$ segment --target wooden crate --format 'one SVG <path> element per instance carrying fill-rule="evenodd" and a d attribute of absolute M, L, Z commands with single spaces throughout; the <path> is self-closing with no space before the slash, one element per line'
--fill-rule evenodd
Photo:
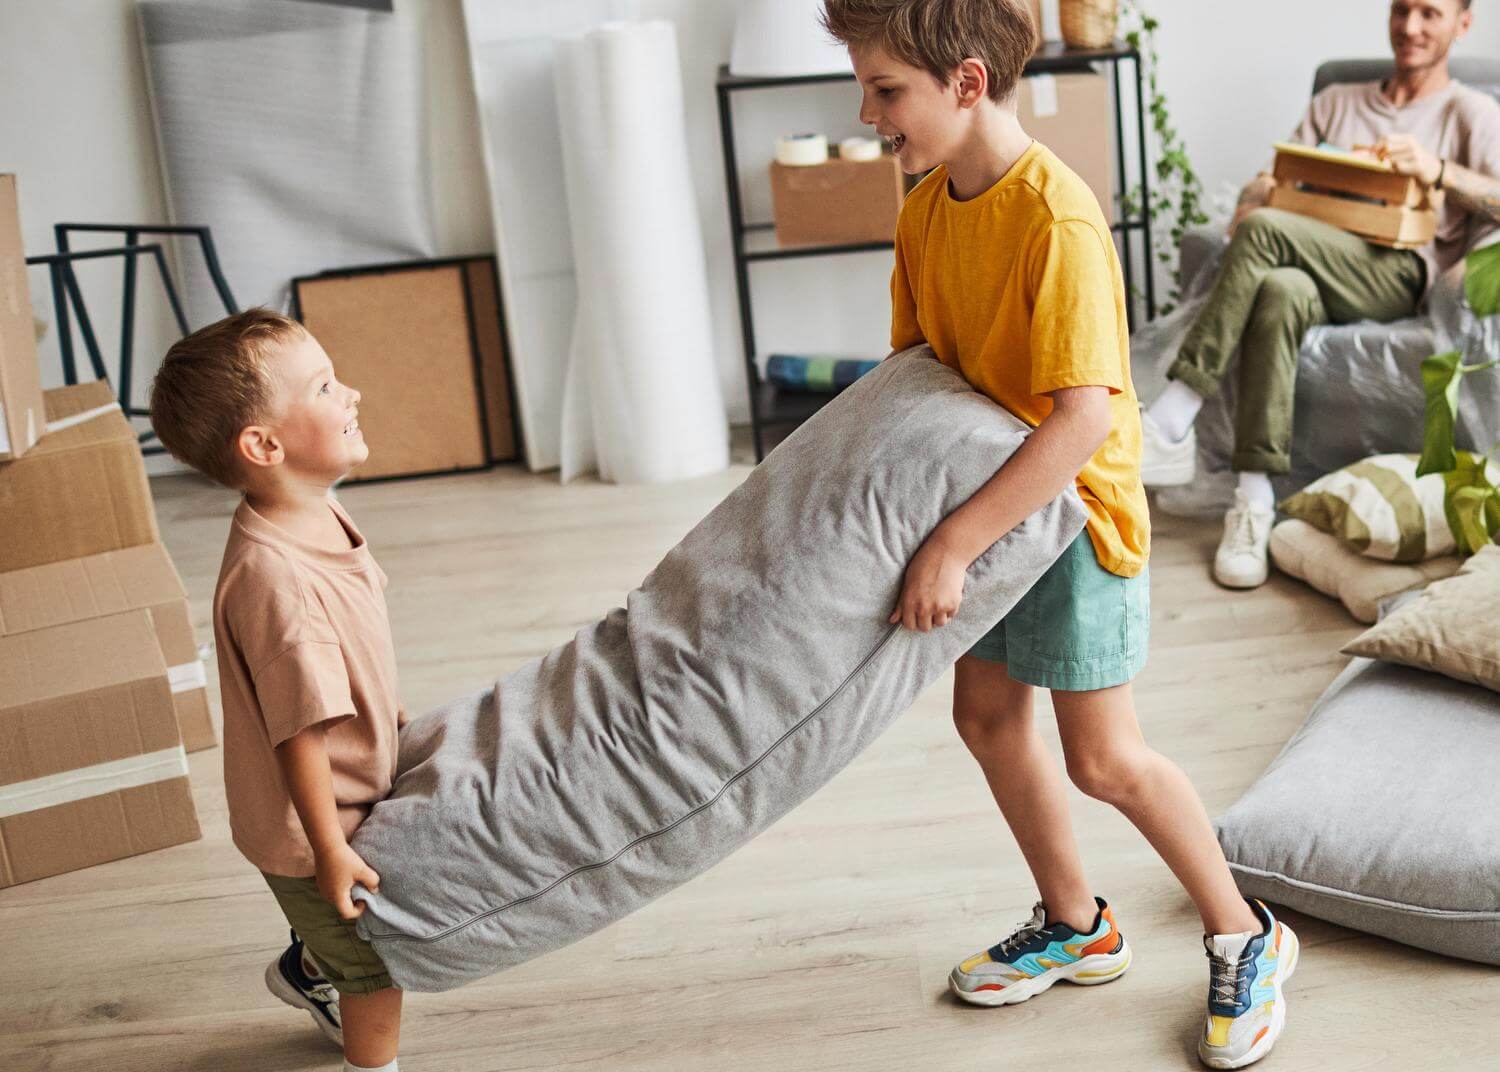
<path fill-rule="evenodd" d="M 1411 250 L 1433 241 L 1442 194 L 1429 191 L 1414 177 L 1397 174 L 1387 163 L 1290 143 L 1278 143 L 1273 175 L 1276 181 L 1269 206 L 1318 219 L 1377 244 Z"/>

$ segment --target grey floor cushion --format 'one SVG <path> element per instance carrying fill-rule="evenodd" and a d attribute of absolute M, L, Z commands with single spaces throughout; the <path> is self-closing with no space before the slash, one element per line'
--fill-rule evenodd
<path fill-rule="evenodd" d="M 1215 825 L 1241 891 L 1342 925 L 1463 959 L 1500 964 L 1500 784 L 1495 777 L 1500 750 L 1500 694 L 1429 672 L 1356 658 L 1319 699 L 1308 719 L 1248 792 Z"/>
<path fill-rule="evenodd" d="M 961 610 L 946 627 L 922 635 L 887 625 L 907 563 L 934 526 L 982 486 L 1023 441 L 1025 427 L 919 348 L 890 358 L 796 431 L 666 557 L 625 602 L 572 641 L 484 690 L 415 720 L 403 733 L 396 786 L 355 835 L 354 847 L 383 877 L 359 924 L 403 989 L 442 990 L 499 971 L 584 937 L 709 868 L 812 794 L 851 761 L 1025 593 L 1084 526 L 1084 508 L 1071 488 L 990 548 L 969 570 Z"/>

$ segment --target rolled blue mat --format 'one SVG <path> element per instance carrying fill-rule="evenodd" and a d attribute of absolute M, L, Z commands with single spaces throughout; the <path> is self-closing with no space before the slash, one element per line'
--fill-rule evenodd
<path fill-rule="evenodd" d="M 769 381 L 788 390 L 815 392 L 839 392 L 878 366 L 879 361 L 844 359 L 830 356 L 773 354 L 768 359 L 766 376 Z"/>

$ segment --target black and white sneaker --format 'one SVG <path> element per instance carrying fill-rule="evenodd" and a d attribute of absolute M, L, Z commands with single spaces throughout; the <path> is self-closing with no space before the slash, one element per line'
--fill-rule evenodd
<path fill-rule="evenodd" d="M 271 993 L 286 1004 L 308 1012 L 321 1032 L 334 1043 L 342 1048 L 343 1042 L 338 994 L 329 982 L 319 976 L 309 975 L 303 960 L 304 944 L 294 931 L 289 947 L 268 965 L 265 974 L 266 984 Z"/>

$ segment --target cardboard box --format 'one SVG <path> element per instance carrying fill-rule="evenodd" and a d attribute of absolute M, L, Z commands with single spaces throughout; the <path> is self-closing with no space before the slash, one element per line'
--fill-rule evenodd
<path fill-rule="evenodd" d="M 0 460 L 17 458 L 25 454 L 42 435 L 45 418 L 26 265 L 20 227 L 16 180 L 13 174 L 0 174 Z"/>
<path fill-rule="evenodd" d="M 873 161 L 848 161 L 833 157 L 823 164 L 807 166 L 787 166 L 775 161 L 770 164 L 773 214 L 778 242 L 783 246 L 828 245 L 894 241 L 896 222 L 908 184 L 896 158 L 888 153 Z"/>
<path fill-rule="evenodd" d="M 164 662 L 149 614 L 139 609 L 0 638 L 0 888 L 196 839 L 200 835 Z"/>
<path fill-rule="evenodd" d="M 1098 200 L 1107 222 L 1113 223 L 1116 217 L 1113 112 L 1108 81 L 1103 75 L 1090 72 L 1023 77 L 1018 90 L 1018 119 L 1026 132 L 1046 146 L 1086 182 Z"/>
<path fill-rule="evenodd" d="M 348 481 L 483 469 L 490 463 L 479 351 L 471 321 L 469 286 L 462 264 L 452 262 L 433 265 L 386 265 L 293 280 L 298 316 L 331 357 L 341 381 L 362 392 L 359 421 L 371 454 L 351 475 Z"/>
<path fill-rule="evenodd" d="M 1268 205 L 1318 219 L 1377 244 L 1399 249 L 1417 249 L 1433 240 L 1443 193 L 1428 191 L 1417 178 L 1397 174 L 1388 164 L 1292 143 L 1278 143 L 1273 173 L 1276 183 Z"/>
<path fill-rule="evenodd" d="M 0 573 L 158 541 L 159 535 L 143 462 L 136 435 L 122 414 L 108 384 L 101 381 L 43 392 L 49 430 L 24 457 L 0 465 Z"/>
<path fill-rule="evenodd" d="M 183 585 L 163 545 L 156 543 L 0 574 L 0 638 L 133 610 L 145 610 L 149 615 L 165 661 L 175 714 L 184 747 L 191 752 L 213 747 L 218 743 L 210 715 L 205 668 L 198 654 Z"/>

